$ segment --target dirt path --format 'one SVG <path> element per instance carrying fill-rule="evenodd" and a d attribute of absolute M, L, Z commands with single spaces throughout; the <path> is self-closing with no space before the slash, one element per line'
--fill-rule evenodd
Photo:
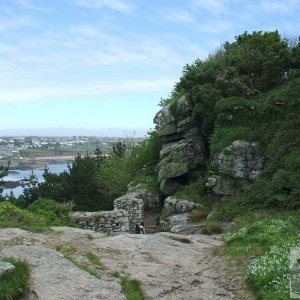
<path fill-rule="evenodd" d="M 0 255 L 20 257 L 25 257 L 32 267 L 31 296 L 24 299 L 124 299 L 118 279 L 113 276 L 118 273 L 141 281 L 143 289 L 148 299 L 178 300 L 243 299 L 251 299 L 234 273 L 228 273 L 227 264 L 220 258 L 213 255 L 214 251 L 222 245 L 222 236 L 206 236 L 197 234 L 188 236 L 169 233 L 162 233 L 151 235 L 140 235 L 126 234 L 111 236 L 73 228 L 61 227 L 56 227 L 52 233 L 31 233 L 18 229 L 0 229 Z M 48 248 L 56 249 L 70 256 L 78 262 L 94 269 L 102 278 L 97 279 L 78 268 L 56 251 Z M 88 250 L 101 259 L 103 266 L 99 267 L 92 264 L 86 257 Z M 54 298 L 53 289 L 57 292 Z"/>

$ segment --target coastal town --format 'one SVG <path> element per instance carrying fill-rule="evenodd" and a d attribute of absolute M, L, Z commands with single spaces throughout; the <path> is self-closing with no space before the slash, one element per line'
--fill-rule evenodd
<path fill-rule="evenodd" d="M 28 136 L 15 137 L 13 136 L 7 136 L 5 137 L 0 137 L 0 165 L 6 166 L 10 162 L 10 168 L 30 168 L 37 165 L 35 164 L 44 165 L 46 160 L 54 161 L 55 160 L 60 160 L 70 161 L 78 154 L 94 154 L 95 149 L 98 148 L 105 154 L 111 153 L 113 144 L 119 142 L 123 142 L 131 146 L 136 145 L 144 139 L 133 137 L 129 138 L 119 137 L 100 137 L 80 136 L 58 137 Z"/>

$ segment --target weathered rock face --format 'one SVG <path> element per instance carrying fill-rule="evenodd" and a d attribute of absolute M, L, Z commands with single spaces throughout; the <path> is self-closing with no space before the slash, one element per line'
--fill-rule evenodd
<path fill-rule="evenodd" d="M 181 213 L 191 212 L 193 210 L 198 208 L 200 206 L 188 200 L 186 200 L 178 199 L 170 197 L 166 198 L 164 203 L 163 212 L 164 214 Z"/>
<path fill-rule="evenodd" d="M 172 195 L 179 189 L 181 185 L 186 183 L 191 174 L 199 172 L 201 168 L 205 163 L 206 159 L 205 148 L 201 139 L 197 134 L 198 128 L 191 116 L 192 114 L 192 110 L 184 95 L 176 102 L 174 102 L 161 109 L 154 118 L 154 122 L 159 135 L 163 138 L 164 144 L 160 154 L 159 172 L 158 177 L 161 191 L 167 195 Z"/>
<path fill-rule="evenodd" d="M 234 196 L 244 188 L 253 182 L 258 175 L 262 172 L 265 162 L 265 158 L 260 155 L 259 149 L 260 147 L 258 143 L 250 143 L 246 141 L 236 140 L 230 146 L 226 148 L 220 153 L 216 155 L 212 164 L 211 176 L 208 179 L 206 186 L 211 189 L 213 194 L 221 197 L 224 196 Z"/>

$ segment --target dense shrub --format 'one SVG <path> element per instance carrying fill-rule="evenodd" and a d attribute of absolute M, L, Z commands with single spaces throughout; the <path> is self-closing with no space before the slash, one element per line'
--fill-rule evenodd
<path fill-rule="evenodd" d="M 69 215 L 72 209 L 73 205 L 72 203 L 59 203 L 53 200 L 40 198 L 37 200 L 32 204 L 27 207 L 27 209 L 42 218 L 49 225 L 74 225 Z"/>
<path fill-rule="evenodd" d="M 13 222 L 17 224 L 29 224 L 34 222 L 36 217 L 33 213 L 27 211 L 19 208 L 15 206 L 11 203 L 7 201 L 2 201 L 4 202 L 0 202 L 0 223 Z"/>

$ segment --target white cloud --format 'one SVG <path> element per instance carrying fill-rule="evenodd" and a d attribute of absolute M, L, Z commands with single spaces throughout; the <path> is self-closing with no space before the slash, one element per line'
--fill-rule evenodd
<path fill-rule="evenodd" d="M 103 100 L 107 97 L 126 95 L 137 93 L 145 93 L 150 92 L 152 93 L 170 90 L 175 82 L 175 78 L 168 78 L 144 79 L 136 78 L 128 79 L 118 78 L 120 79 L 108 80 L 99 80 L 91 82 L 86 82 L 78 84 L 46 83 L 38 82 L 33 86 L 17 86 L 13 89 L 9 89 L 1 88 L 0 103 L 8 103 L 24 101 L 32 101 L 37 100 L 39 101 L 53 99 L 72 99 L 71 101 L 84 97 L 86 99 L 89 97 L 96 97 Z"/>
<path fill-rule="evenodd" d="M 121 0 L 75 0 L 76 4 L 89 8 L 101 8 L 106 7 L 111 9 L 120 11 L 125 12 L 130 12 L 133 8 L 132 6 L 128 4 Z"/>
<path fill-rule="evenodd" d="M 264 0 L 261 2 L 261 6 L 264 11 L 268 13 L 275 13 L 273 12 L 282 13 L 288 13 L 296 9 L 298 9 L 299 11 L 300 5 L 300 1 L 298 0 L 287 0 L 283 1 L 273 0 Z"/>
<path fill-rule="evenodd" d="M 16 15 L 16 16 L 11 15 L 10 17 L 4 17 L 0 18 L 0 32 L 2 31 L 6 31 L 14 29 L 17 29 L 25 27 L 36 27 L 38 23 L 38 21 L 34 18 L 33 17 L 24 15 L 25 16 L 20 15 Z"/>
<path fill-rule="evenodd" d="M 197 7 L 204 9 L 210 12 L 211 13 L 218 14 L 225 11 L 227 8 L 227 2 L 229 1 L 223 0 L 193 0 L 194 5 Z"/>
<path fill-rule="evenodd" d="M 172 11 L 168 11 L 161 15 L 163 19 L 176 23 L 189 23 L 191 24 L 196 23 L 196 19 L 195 18 L 192 14 L 187 11 L 183 10 L 174 10 Z"/>
<path fill-rule="evenodd" d="M 232 24 L 231 21 L 210 21 L 198 25 L 197 29 L 201 32 L 216 34 L 227 32 L 232 28 Z"/>

